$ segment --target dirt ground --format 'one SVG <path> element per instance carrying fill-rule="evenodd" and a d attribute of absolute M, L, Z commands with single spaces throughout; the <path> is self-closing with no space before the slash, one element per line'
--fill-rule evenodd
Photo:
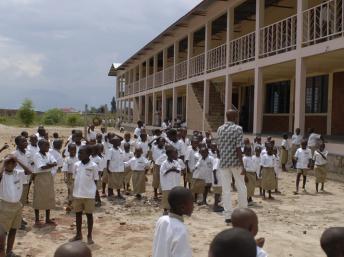
<path fill-rule="evenodd" d="M 325 228 L 333 226 L 344 226 L 344 184 L 338 182 L 330 181 L 326 184 L 326 193 L 315 194 L 315 183 L 313 177 L 309 177 L 307 186 L 308 192 L 297 195 L 293 195 L 296 174 L 292 173 L 283 173 L 279 182 L 282 195 L 276 195 L 275 201 L 264 201 L 259 197 L 255 197 L 256 205 L 253 209 L 259 214 L 259 237 L 265 237 L 266 241 L 264 249 L 268 252 L 269 256 L 290 257 L 318 257 L 325 256 L 320 247 L 319 240 L 321 234 Z M 104 200 L 101 208 L 96 210 L 94 222 L 94 239 L 96 244 L 91 247 L 94 257 L 150 257 L 151 253 L 154 225 L 162 212 L 158 203 L 152 200 L 152 191 L 149 180 L 145 199 L 140 202 L 129 196 L 125 202 L 111 202 Z M 18 232 L 15 248 L 15 252 L 23 256 L 42 257 L 51 257 L 58 246 L 68 241 L 75 233 L 74 215 L 66 215 L 63 208 L 67 192 L 62 175 L 58 174 L 55 181 L 56 186 L 57 208 L 52 211 L 52 216 L 58 222 L 58 227 L 33 228 L 33 211 L 30 205 L 24 208 L 24 218 L 29 222 L 28 230 Z M 192 218 L 186 218 L 186 223 L 189 229 L 191 243 L 193 250 L 193 256 L 202 256 L 206 257 L 210 241 L 219 232 L 227 228 L 224 222 L 224 216 L 211 212 L 210 207 L 200 207 L 196 206 Z M 24 129 L 8 127 L 0 125 L 0 145 L 6 142 L 10 144 L 13 150 L 13 137 L 17 135 Z M 50 135 L 57 130 L 64 138 L 68 137 L 71 129 L 61 128 L 47 128 Z M 213 196 L 208 197 L 209 205 L 213 200 Z M 233 202 L 235 203 L 237 196 L 234 192 Z M 86 227 L 84 218 L 84 235 L 86 235 Z M 35 129 L 27 129 L 32 134 Z"/>

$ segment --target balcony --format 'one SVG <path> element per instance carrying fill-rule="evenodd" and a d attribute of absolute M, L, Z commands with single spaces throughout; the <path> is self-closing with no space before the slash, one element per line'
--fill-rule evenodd
<path fill-rule="evenodd" d="M 159 71 L 161 72 L 157 72 L 155 75 L 155 87 L 159 87 L 163 85 L 163 71 Z"/>
<path fill-rule="evenodd" d="M 146 78 L 144 78 L 140 80 L 140 92 L 147 90 L 146 89 L 146 82 L 147 84 Z"/>
<path fill-rule="evenodd" d="M 147 89 L 152 89 L 153 87 L 153 81 L 154 83 L 153 79 L 154 81 L 154 75 L 152 74 L 153 75 L 149 75 L 147 78 Z"/>
<path fill-rule="evenodd" d="M 133 87 L 134 85 L 134 92 L 137 93 L 140 91 L 140 86 L 139 81 L 135 81 L 137 82 L 134 82 Z"/>
<path fill-rule="evenodd" d="M 174 67 L 173 65 L 169 67 L 167 67 L 164 71 L 164 85 L 169 84 L 174 82 Z"/>
<path fill-rule="evenodd" d="M 255 59 L 255 32 L 253 32 L 236 39 L 231 41 L 229 46 L 230 50 L 230 56 L 229 65 L 232 66 L 238 65 L 244 63 L 252 61 Z"/>
<path fill-rule="evenodd" d="M 183 61 L 183 62 L 178 63 L 175 68 L 175 81 L 179 81 L 183 80 L 187 78 L 187 61 Z"/>
<path fill-rule="evenodd" d="M 226 43 L 208 51 L 207 56 L 207 72 L 211 72 L 222 69 L 226 68 L 226 61 L 227 47 Z"/>
<path fill-rule="evenodd" d="M 203 53 L 194 57 L 189 60 L 189 65 L 190 69 L 189 73 L 189 77 L 193 77 L 198 76 L 204 74 L 205 68 L 205 54 Z"/>

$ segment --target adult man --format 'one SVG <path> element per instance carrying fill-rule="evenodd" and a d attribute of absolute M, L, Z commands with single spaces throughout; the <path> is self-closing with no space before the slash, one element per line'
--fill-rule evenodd
<path fill-rule="evenodd" d="M 217 132 L 220 157 L 220 173 L 222 177 L 222 181 L 225 221 L 228 225 L 231 221 L 232 208 L 231 197 L 231 190 L 232 174 L 234 177 L 238 192 L 238 202 L 240 208 L 247 208 L 247 191 L 244 179 L 244 174 L 245 172 L 243 168 L 241 147 L 243 138 L 243 129 L 236 124 L 238 119 L 238 111 L 230 109 L 226 112 L 227 122 L 219 128 Z"/>

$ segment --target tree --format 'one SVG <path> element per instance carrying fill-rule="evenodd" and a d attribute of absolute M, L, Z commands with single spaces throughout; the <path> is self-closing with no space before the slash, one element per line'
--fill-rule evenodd
<path fill-rule="evenodd" d="M 62 122 L 64 118 L 64 114 L 62 110 L 55 108 L 53 109 L 51 109 L 44 113 L 43 119 L 43 123 L 47 125 L 54 125 Z"/>
<path fill-rule="evenodd" d="M 111 113 L 115 113 L 117 111 L 116 102 L 115 96 L 114 98 L 113 96 L 111 103 Z"/>
<path fill-rule="evenodd" d="M 35 113 L 32 101 L 29 99 L 25 99 L 22 103 L 20 108 L 17 113 L 17 116 L 23 124 L 27 127 L 33 123 L 35 118 L 36 113 Z"/>

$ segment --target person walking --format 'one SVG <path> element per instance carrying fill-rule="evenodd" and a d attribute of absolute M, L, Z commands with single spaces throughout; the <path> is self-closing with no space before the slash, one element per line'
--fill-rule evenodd
<path fill-rule="evenodd" d="M 245 183 L 245 171 L 243 167 L 241 145 L 242 147 L 243 135 L 243 131 L 242 127 L 236 124 L 238 121 L 238 111 L 231 109 L 226 112 L 227 122 L 220 127 L 217 130 L 220 159 L 220 172 L 222 179 L 223 197 L 225 220 L 227 224 L 231 223 L 231 216 L 233 209 L 231 199 L 231 190 L 232 176 L 234 177 L 238 193 L 238 204 L 240 208 L 247 208 L 248 203 L 247 200 L 247 189 Z"/>

